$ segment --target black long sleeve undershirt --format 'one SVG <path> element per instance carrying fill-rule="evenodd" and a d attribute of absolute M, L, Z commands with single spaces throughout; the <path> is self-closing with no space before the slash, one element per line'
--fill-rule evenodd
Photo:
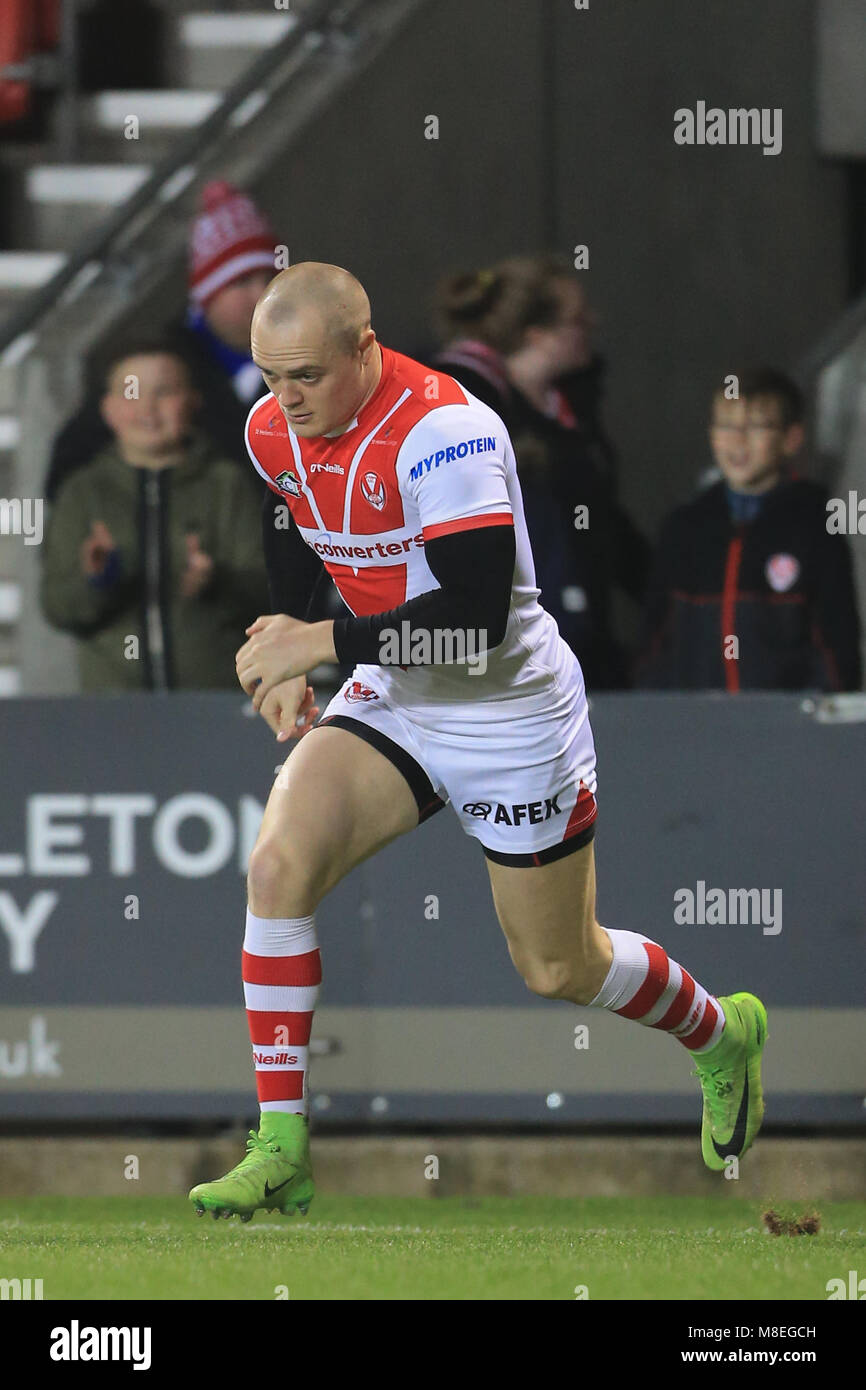
<path fill-rule="evenodd" d="M 423 657 L 435 654 L 435 646 L 414 638 L 432 634 L 434 629 L 473 634 L 467 641 L 468 652 L 494 649 L 504 639 L 510 605 L 515 559 L 515 539 L 513 525 L 495 525 L 460 531 L 428 541 L 424 547 L 427 564 L 441 587 L 416 597 L 387 612 L 370 616 L 337 618 L 334 624 L 334 646 L 340 663 L 382 664 L 382 633 L 389 629 L 404 638 L 399 663 L 403 665 L 428 665 L 436 663 Z M 302 539 L 293 521 L 288 517 L 288 528 L 276 529 L 276 510 L 281 501 L 271 493 L 262 513 L 266 565 L 274 611 L 305 618 L 318 580 L 325 568 Z M 401 624 L 410 623 L 407 635 Z"/>
<path fill-rule="evenodd" d="M 325 573 L 323 562 L 303 540 L 290 514 L 287 503 L 268 488 L 263 499 L 262 514 L 262 533 L 264 554 L 272 612 L 285 614 L 306 621 L 319 582 Z"/>

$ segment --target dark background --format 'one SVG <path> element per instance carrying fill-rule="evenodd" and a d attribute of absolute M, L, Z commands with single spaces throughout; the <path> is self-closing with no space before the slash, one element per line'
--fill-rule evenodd
<path fill-rule="evenodd" d="M 293 151 L 256 191 L 273 214 L 293 260 L 315 259 L 347 265 L 369 289 L 378 333 L 387 344 L 419 354 L 430 337 L 430 291 L 442 272 L 485 265 L 508 253 L 589 245 L 587 291 L 602 320 L 598 344 L 609 359 L 608 426 L 623 455 L 623 496 L 645 528 L 654 531 L 664 511 L 691 492 L 697 473 L 709 462 L 705 433 L 709 396 L 718 381 L 744 361 L 767 360 L 790 369 L 847 303 L 853 271 L 846 251 L 851 213 L 847 167 L 816 154 L 814 5 L 808 0 L 666 0 L 666 4 L 593 3 L 588 11 L 575 11 L 571 0 L 443 0 L 416 15 L 369 77 L 353 85 L 303 146 Z M 783 149 L 775 158 L 754 147 L 679 147 L 673 141 L 675 110 L 702 100 L 719 107 L 783 108 Z M 424 118 L 439 116 L 439 141 L 424 139 Z"/>

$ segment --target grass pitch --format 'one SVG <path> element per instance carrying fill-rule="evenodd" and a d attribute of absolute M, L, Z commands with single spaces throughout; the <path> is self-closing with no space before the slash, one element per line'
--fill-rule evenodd
<path fill-rule="evenodd" d="M 820 1203 L 821 1231 L 814 1236 L 774 1237 L 763 1228 L 761 1203 L 728 1198 L 495 1198 L 390 1199 L 317 1196 L 307 1219 L 257 1213 L 249 1225 L 197 1217 L 185 1198 L 36 1198 L 0 1200 L 0 1277 L 42 1278 L 44 1299 L 290 1300 L 574 1300 L 581 1285 L 590 1300 L 827 1300 L 826 1281 L 866 1267 L 866 1202 Z M 800 1209 L 780 1204 L 782 1215 L 796 1216 Z"/>

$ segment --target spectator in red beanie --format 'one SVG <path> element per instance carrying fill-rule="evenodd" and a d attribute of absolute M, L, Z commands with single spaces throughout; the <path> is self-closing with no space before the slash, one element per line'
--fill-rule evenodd
<path fill-rule="evenodd" d="M 185 324 L 211 359 L 220 365 L 231 380 L 235 395 L 247 406 L 263 392 L 262 379 L 250 356 L 250 324 L 256 303 L 275 274 L 276 237 L 270 223 L 250 198 L 223 180 L 209 183 L 202 192 L 201 211 L 194 223 L 190 243 L 189 291 L 190 303 Z"/>

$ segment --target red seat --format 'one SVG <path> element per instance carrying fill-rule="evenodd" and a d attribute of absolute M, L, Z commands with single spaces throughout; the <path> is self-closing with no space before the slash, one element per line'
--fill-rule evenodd
<path fill-rule="evenodd" d="M 0 12 L 0 69 L 12 64 L 24 62 L 35 54 L 56 47 L 59 36 L 60 0 L 4 0 Z M 0 123 L 10 123 L 23 118 L 29 113 L 32 94 L 31 84 L 23 80 L 0 80 Z"/>

